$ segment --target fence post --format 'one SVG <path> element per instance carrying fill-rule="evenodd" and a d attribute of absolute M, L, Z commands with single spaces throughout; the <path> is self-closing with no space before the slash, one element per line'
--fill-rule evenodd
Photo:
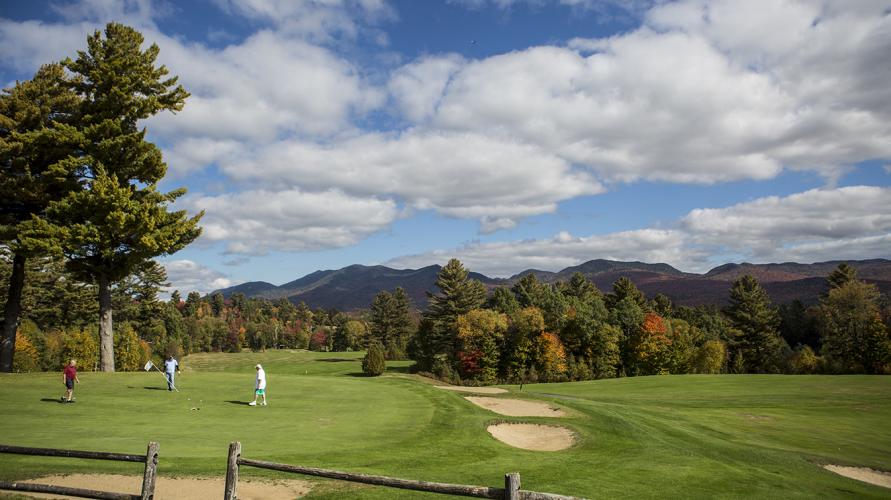
<path fill-rule="evenodd" d="M 239 469 L 238 460 L 241 454 L 241 443 L 237 441 L 230 443 L 228 458 L 227 471 L 225 486 L 224 500 L 235 500 Z"/>
<path fill-rule="evenodd" d="M 504 500 L 519 500 L 520 480 L 520 473 L 507 473 L 505 477 Z"/>
<path fill-rule="evenodd" d="M 155 483 L 156 479 L 156 471 L 158 462 L 159 446 L 158 442 L 149 442 L 147 448 L 144 475 L 141 494 L 141 500 L 153 500 L 154 496 Z"/>

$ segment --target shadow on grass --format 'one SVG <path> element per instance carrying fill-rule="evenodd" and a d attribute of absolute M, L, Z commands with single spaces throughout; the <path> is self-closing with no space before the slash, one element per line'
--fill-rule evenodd
<path fill-rule="evenodd" d="M 249 406 L 249 402 L 233 400 L 227 400 L 226 403 L 237 405 Z"/>
<path fill-rule="evenodd" d="M 152 390 L 167 391 L 168 389 L 162 387 L 144 386 L 143 389 L 148 390 Z"/>
<path fill-rule="evenodd" d="M 353 373 L 349 373 L 345 374 L 346 376 L 353 377 L 369 377 L 363 372 L 351 372 Z"/>
<path fill-rule="evenodd" d="M 410 373 L 410 366 L 389 366 L 385 369 L 387 373 Z"/>
<path fill-rule="evenodd" d="M 346 358 L 330 358 L 326 359 L 317 359 L 312 361 L 321 362 L 354 362 L 361 361 L 361 359 L 359 358 L 352 358 L 354 359 Z"/>
<path fill-rule="evenodd" d="M 63 400 L 62 399 L 50 398 L 43 398 L 39 401 L 45 402 L 62 403 L 63 403 Z"/>

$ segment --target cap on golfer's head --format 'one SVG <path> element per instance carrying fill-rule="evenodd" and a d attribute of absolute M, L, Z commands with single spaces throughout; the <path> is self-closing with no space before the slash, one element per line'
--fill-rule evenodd
<path fill-rule="evenodd" d="M 255 367 L 256 369 L 260 369 L 262 368 L 261 364 L 257 364 Z"/>

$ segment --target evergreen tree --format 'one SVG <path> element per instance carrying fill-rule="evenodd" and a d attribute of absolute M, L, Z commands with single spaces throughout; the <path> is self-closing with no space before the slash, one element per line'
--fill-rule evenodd
<path fill-rule="evenodd" d="M 70 154 L 80 144 L 80 136 L 71 125 L 78 117 L 79 96 L 71 90 L 74 78 L 66 75 L 62 64 L 50 64 L 40 68 L 32 80 L 17 83 L 12 89 L 4 89 L 0 97 L 0 242 L 13 252 L 11 271 L 7 288 L 2 335 L 0 339 L 0 372 L 12 372 L 16 331 L 20 314 L 27 259 L 44 253 L 48 246 L 23 238 L 23 231 L 29 226 L 32 216 L 44 215 L 50 203 L 66 196 L 68 192 L 79 188 L 74 172 L 79 166 L 79 161 Z"/>
<path fill-rule="evenodd" d="M 739 332 L 732 345 L 745 362 L 746 371 L 761 372 L 769 371 L 777 353 L 782 346 L 782 341 L 777 330 L 779 319 L 776 309 L 772 307 L 768 295 L 753 276 L 746 275 L 733 282 L 730 291 L 730 305 L 725 309 L 725 313 Z"/>
<path fill-rule="evenodd" d="M 863 372 L 871 374 L 881 373 L 885 364 L 891 361 L 891 340 L 888 329 L 881 319 L 879 309 L 879 292 L 875 286 L 854 279 L 830 290 L 828 296 L 822 300 L 820 308 L 823 345 L 823 353 L 836 365 L 836 369 L 843 372 Z"/>
<path fill-rule="evenodd" d="M 846 263 L 840 263 L 827 277 L 827 283 L 829 286 L 830 290 L 838 288 L 850 282 L 857 280 L 857 270 Z"/>
<path fill-rule="evenodd" d="M 168 212 L 168 205 L 186 192 L 183 188 L 165 194 L 157 191 L 157 184 L 167 171 L 160 150 L 145 139 L 146 130 L 138 128 L 137 123 L 160 112 L 181 110 L 188 93 L 176 84 L 176 77 L 165 78 L 168 72 L 164 66 L 154 66 L 159 50 L 154 44 L 145 51 L 141 49 L 143 38 L 135 29 L 116 23 L 108 23 L 103 34 L 98 31 L 88 37 L 88 51 L 79 51 L 77 60 L 64 62 L 68 70 L 81 77 L 71 85 L 82 99 L 79 108 L 78 132 L 82 134 L 82 158 L 89 166 L 81 173 L 85 188 L 49 205 L 46 218 L 35 222 L 34 238 L 60 241 L 58 245 L 68 258 L 67 265 L 80 279 L 95 280 L 99 287 L 100 329 L 100 362 L 102 371 L 114 371 L 111 285 L 130 274 L 142 263 L 156 256 L 174 253 L 195 239 L 201 233 L 197 223 L 203 213 L 189 219 L 184 211 Z"/>
<path fill-rule="evenodd" d="M 415 354 L 422 357 L 415 359 L 421 369 L 429 369 L 435 356 L 453 357 L 455 350 L 455 341 L 457 333 L 456 324 L 458 317 L 480 307 L 486 299 L 486 288 L 478 281 L 468 279 L 468 272 L 458 259 L 452 259 L 441 270 L 437 278 L 436 284 L 441 294 L 428 293 L 428 308 L 424 315 L 424 319 L 428 320 L 427 328 L 419 329 L 418 336 L 425 336 L 418 341 L 426 348 L 419 350 L 415 348 Z"/>
<path fill-rule="evenodd" d="M 672 318 L 674 314 L 673 305 L 669 297 L 659 292 L 654 298 L 651 305 L 652 310 L 664 318 Z"/>
<path fill-rule="evenodd" d="M 637 306 L 643 309 L 646 307 L 646 297 L 636 286 L 631 280 L 623 276 L 613 283 L 612 288 L 612 292 L 606 295 L 605 300 L 606 304 L 609 309 L 613 309 L 618 303 L 627 298 L 634 302 Z"/>
<path fill-rule="evenodd" d="M 560 283 L 559 291 L 567 298 L 572 297 L 576 298 L 584 302 L 589 303 L 598 298 L 602 298 L 603 294 L 589 279 L 579 272 L 575 272 L 571 277 L 569 282 L 565 284 Z"/>
<path fill-rule="evenodd" d="M 537 276 L 533 273 L 528 273 L 522 277 L 513 285 L 511 289 L 514 293 L 521 308 L 532 307 L 541 307 L 546 299 L 545 296 L 547 292 L 547 285 L 539 282 Z"/>
<path fill-rule="evenodd" d="M 514 294 L 506 287 L 496 287 L 487 301 L 486 307 L 507 315 L 511 316 L 517 313 L 521 307 Z"/>

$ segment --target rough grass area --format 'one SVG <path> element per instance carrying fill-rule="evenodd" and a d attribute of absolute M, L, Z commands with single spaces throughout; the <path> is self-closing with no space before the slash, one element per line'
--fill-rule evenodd
<path fill-rule="evenodd" d="M 501 486 L 504 472 L 520 471 L 525 489 L 599 498 L 890 498 L 891 490 L 845 478 L 823 469 L 824 463 L 891 470 L 891 377 L 847 376 L 663 376 L 571 383 L 512 386 L 504 396 L 538 400 L 570 410 L 558 423 L 574 431 L 578 444 L 562 452 L 527 452 L 496 441 L 485 429 L 496 422 L 555 424 L 555 418 L 497 416 L 464 400 L 462 394 L 442 390 L 406 372 L 407 363 L 390 363 L 384 377 L 361 377 L 361 354 L 291 352 L 193 355 L 183 360 L 184 373 L 176 380 L 181 393 L 169 393 L 159 373 L 81 373 L 75 405 L 56 402 L 64 390 L 58 374 L 3 374 L 0 379 L 0 442 L 17 445 L 143 453 L 149 439 L 161 443 L 160 475 L 169 476 L 223 476 L 229 441 L 241 440 L 245 457 L 415 479 Z M 139 464 L 0 455 L 0 479 L 13 480 L 63 472 L 140 474 Z M 419 498 L 417 493 L 319 480 L 307 498 Z M 256 362 L 262 362 L 269 378 L 269 407 L 249 407 Z M 291 477 L 243 467 L 242 477 Z"/>

